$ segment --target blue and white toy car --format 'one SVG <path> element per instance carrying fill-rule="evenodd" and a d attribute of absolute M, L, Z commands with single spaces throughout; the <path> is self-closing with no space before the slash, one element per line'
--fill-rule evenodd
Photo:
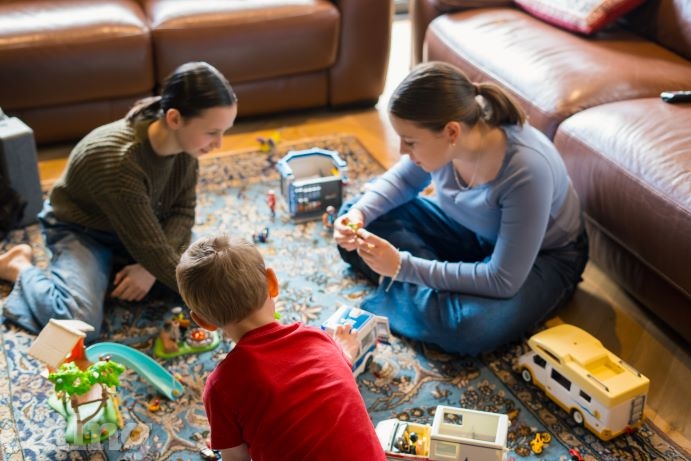
<path fill-rule="evenodd" d="M 359 342 L 359 348 L 356 356 L 353 361 L 353 374 L 356 376 L 363 372 L 369 365 L 372 359 L 378 342 L 388 343 L 390 334 L 388 318 L 382 316 L 378 316 L 361 309 L 343 305 L 322 324 L 321 328 L 329 333 L 333 336 L 338 325 L 346 325 L 350 324 Z"/>

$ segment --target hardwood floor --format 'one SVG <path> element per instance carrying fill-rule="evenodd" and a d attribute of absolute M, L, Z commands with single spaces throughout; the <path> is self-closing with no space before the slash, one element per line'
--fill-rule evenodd
<path fill-rule="evenodd" d="M 573 300 L 550 323 L 567 322 L 582 327 L 600 339 L 606 347 L 649 377 L 651 381 L 647 415 L 675 441 L 691 452 L 691 418 L 688 414 L 691 403 L 691 356 L 689 345 L 678 342 L 645 311 L 593 264 L 589 264 L 586 269 L 583 282 Z M 375 108 L 342 112 L 320 111 L 250 120 L 240 120 L 225 138 L 221 151 L 257 147 L 257 136 L 268 136 L 278 130 L 283 140 L 294 140 L 339 132 L 352 134 L 359 138 L 372 154 L 387 168 L 398 159 L 398 139 L 388 124 L 386 103 L 391 92 L 406 73 L 410 64 L 408 46 L 410 42 L 409 21 L 403 15 L 394 21 L 389 77 L 383 95 Z M 39 164 L 41 179 L 48 185 L 58 177 L 63 169 L 70 146 L 55 146 L 39 150 Z"/>

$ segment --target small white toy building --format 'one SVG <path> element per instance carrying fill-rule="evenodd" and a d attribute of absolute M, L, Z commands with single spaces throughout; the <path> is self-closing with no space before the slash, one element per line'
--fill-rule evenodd
<path fill-rule="evenodd" d="M 28 351 L 29 355 L 43 362 L 48 366 L 49 370 L 56 370 L 64 361 L 79 359 L 84 357 L 84 341 L 86 333 L 95 330 L 92 326 L 80 320 L 66 320 L 50 319 L 49 323 L 44 327 Z"/>

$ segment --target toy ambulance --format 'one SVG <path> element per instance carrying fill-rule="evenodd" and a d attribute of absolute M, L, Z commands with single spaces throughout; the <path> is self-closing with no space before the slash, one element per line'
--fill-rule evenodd
<path fill-rule="evenodd" d="M 382 316 L 378 316 L 361 309 L 343 305 L 322 324 L 321 328 L 333 335 L 337 326 L 351 324 L 356 335 L 360 346 L 356 357 L 353 361 L 353 374 L 356 376 L 363 372 L 369 365 L 373 357 L 378 342 L 388 343 L 390 335 L 389 323 L 387 318 Z"/>
<path fill-rule="evenodd" d="M 601 342 L 582 329 L 568 324 L 562 324 L 534 334 L 528 341 L 531 350 L 518 358 L 518 368 L 523 379 L 538 386 L 556 403 L 569 413 L 576 424 L 583 425 L 603 440 L 607 441 L 621 434 L 638 428 L 642 425 L 644 409 L 650 380 L 604 347 Z"/>
<path fill-rule="evenodd" d="M 436 409 L 432 426 L 391 419 L 379 422 L 376 427 L 377 434 L 386 454 L 387 460 L 450 461 L 502 461 L 506 459 L 509 420 L 508 415 L 440 405 Z"/>

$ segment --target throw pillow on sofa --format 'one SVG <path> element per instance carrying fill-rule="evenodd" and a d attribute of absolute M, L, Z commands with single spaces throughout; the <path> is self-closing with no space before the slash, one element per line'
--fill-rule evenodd
<path fill-rule="evenodd" d="M 559 27 L 572 31 L 588 35 L 595 33 L 610 24 L 623 15 L 643 3 L 644 0 L 515 0 L 516 4 L 530 14 L 544 21 Z"/>

